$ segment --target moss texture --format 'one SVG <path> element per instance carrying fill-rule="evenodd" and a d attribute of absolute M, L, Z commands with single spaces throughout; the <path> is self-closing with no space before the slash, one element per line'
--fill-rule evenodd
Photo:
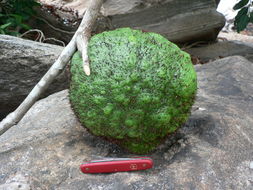
<path fill-rule="evenodd" d="M 197 86 L 196 74 L 189 55 L 181 50 L 174 44 L 170 42 L 159 34 L 143 32 L 127 28 L 123 28 L 112 31 L 104 32 L 96 35 L 91 38 L 88 51 L 91 67 L 91 76 L 86 76 L 83 71 L 81 58 L 79 53 L 74 54 L 71 64 L 71 73 L 70 98 L 72 106 L 80 121 L 89 131 L 95 135 L 104 137 L 135 153 L 144 154 L 149 152 L 162 142 L 167 135 L 173 132 L 185 122 L 189 115 L 191 107 L 194 102 Z"/>

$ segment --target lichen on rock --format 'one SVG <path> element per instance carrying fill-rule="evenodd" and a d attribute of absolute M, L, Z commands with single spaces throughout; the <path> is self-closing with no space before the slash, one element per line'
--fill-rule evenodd
<path fill-rule="evenodd" d="M 177 46 L 158 34 L 129 29 L 130 28 L 123 28 L 112 31 L 105 32 L 95 35 L 90 39 L 88 51 L 92 73 L 89 77 L 84 74 L 80 54 L 76 53 L 73 57 L 71 64 L 70 100 L 73 108 L 81 123 L 93 134 L 113 141 L 130 151 L 135 153 L 144 154 L 153 150 L 168 134 L 172 133 L 186 121 L 190 113 L 191 106 L 194 102 L 197 86 L 196 74 L 188 54 L 180 50 Z"/>

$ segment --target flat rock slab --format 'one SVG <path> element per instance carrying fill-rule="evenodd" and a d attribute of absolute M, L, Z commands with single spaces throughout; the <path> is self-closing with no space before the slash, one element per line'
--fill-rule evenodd
<path fill-rule="evenodd" d="M 218 37 L 223 38 L 229 41 L 239 41 L 244 43 L 250 46 L 253 46 L 253 36 L 251 36 L 235 32 L 231 31 L 233 32 L 223 32 L 221 31 L 218 36 Z"/>
<path fill-rule="evenodd" d="M 253 62 L 253 40 L 252 42 L 248 41 L 248 42 L 232 40 L 230 41 L 226 41 L 209 44 L 205 45 L 201 47 L 193 47 L 195 48 L 186 49 L 185 51 L 194 56 L 199 58 L 201 62 L 205 63 L 207 62 L 214 61 L 214 60 L 226 57 L 239 55 L 244 57 L 250 61 Z"/>
<path fill-rule="evenodd" d="M 253 64 L 242 57 L 236 56 L 226 58 L 201 66 L 196 66 L 198 77 L 199 88 L 196 102 L 193 107 L 192 114 L 188 122 L 164 143 L 148 156 L 152 157 L 155 165 L 153 169 L 145 171 L 129 172 L 109 174 L 82 174 L 79 169 L 79 165 L 86 161 L 108 157 L 122 157 L 137 156 L 128 153 L 114 145 L 90 134 L 80 125 L 70 107 L 67 90 L 62 91 L 40 101 L 35 104 L 18 125 L 12 128 L 0 137 L 0 189 L 16 188 L 31 189 L 40 189 L 79 190 L 83 189 L 92 190 L 139 189 L 143 190 L 172 189 L 253 189 L 253 94 Z"/>
<path fill-rule="evenodd" d="M 114 28 L 125 27 L 129 27 L 159 33 L 166 37 L 171 41 L 177 43 L 182 43 L 200 41 L 214 41 L 219 33 L 220 29 L 224 26 L 225 22 L 224 16 L 216 11 L 216 2 L 212 0 L 197 0 L 193 1 L 189 0 L 160 0 L 162 1 L 152 0 L 145 1 L 139 0 L 129 0 L 131 1 L 121 0 L 116 1 L 112 0 L 104 2 L 104 15 L 108 15 L 110 20 L 109 24 Z M 124 9 L 129 6 L 128 10 Z"/>
<path fill-rule="evenodd" d="M 214 41 L 225 23 L 225 19 L 224 16 L 216 11 L 217 1 L 213 0 L 146 0 L 106 0 L 101 9 L 101 14 L 94 29 L 95 34 L 96 33 L 107 30 L 110 30 L 122 27 L 129 27 L 159 33 L 176 43 L 185 43 L 199 41 Z M 75 20 L 81 17 L 85 11 L 91 0 L 75 0 L 71 1 L 61 0 L 39 0 L 42 4 L 51 6 L 55 8 L 53 15 L 58 15 L 62 18 L 67 18 L 71 20 Z M 62 30 L 71 31 L 76 27 L 66 26 L 64 27 L 59 21 L 59 19 L 53 19 L 52 14 L 48 15 L 45 13 L 41 13 L 41 16 L 48 21 L 54 26 L 60 27 Z M 55 34 L 57 39 L 61 39 L 64 41 L 72 37 L 66 33 L 60 33 L 57 31 L 59 35 Z M 56 31 L 48 28 L 44 31 L 47 36 Z M 73 10 L 75 14 L 70 15 L 70 10 Z M 47 35 L 47 30 L 51 32 Z"/>

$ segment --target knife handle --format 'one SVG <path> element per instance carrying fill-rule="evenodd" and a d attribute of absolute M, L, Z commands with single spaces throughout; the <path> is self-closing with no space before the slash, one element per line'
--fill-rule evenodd
<path fill-rule="evenodd" d="M 124 172 L 129 171 L 144 170 L 149 169 L 153 167 L 153 163 L 152 159 L 131 159 L 127 160 L 109 161 L 94 162 L 91 162 L 84 164 L 81 165 L 80 168 L 83 173 L 105 173 Z"/>

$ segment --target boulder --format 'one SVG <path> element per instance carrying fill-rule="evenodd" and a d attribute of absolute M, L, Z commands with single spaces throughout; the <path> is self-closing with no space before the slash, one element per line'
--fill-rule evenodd
<path fill-rule="evenodd" d="M 107 0 L 103 5 L 101 11 L 101 15 L 95 27 L 94 32 L 96 33 L 106 30 L 110 30 L 121 27 L 130 27 L 137 29 L 159 33 L 163 35 L 173 42 L 178 43 L 185 43 L 197 41 L 214 41 L 216 38 L 218 33 L 225 24 L 225 20 L 224 16 L 216 11 L 216 8 L 218 1 L 212 0 L 196 0 L 193 2 L 189 0 L 126 0 Z M 70 39 L 73 34 L 68 34 L 67 32 L 75 31 L 78 21 L 82 16 L 85 11 L 89 1 L 77 0 L 72 1 L 56 0 L 39 0 L 46 7 L 50 7 L 50 11 L 54 6 L 53 14 L 58 16 L 53 20 L 52 14 L 40 12 L 41 17 L 50 22 L 41 27 L 46 27 L 45 33 L 49 38 L 57 29 L 55 28 L 59 27 L 58 34 L 63 31 L 64 35 L 60 36 L 56 34 L 56 36 L 63 40 Z M 66 23 L 66 18 L 71 23 L 75 23 L 75 25 L 61 25 L 58 17 L 62 18 Z M 55 27 L 48 27 L 50 25 Z"/>
<path fill-rule="evenodd" d="M 213 0 L 197 0 L 193 2 L 189 0 L 164 0 L 160 1 L 154 0 L 141 1 L 141 0 L 132 1 L 132 6 L 129 10 L 122 13 L 119 11 L 125 9 L 125 0 L 116 1 L 110 0 L 105 2 L 104 7 L 104 15 L 109 16 L 110 21 L 109 24 L 115 28 L 128 26 L 137 29 L 159 33 L 166 37 L 171 41 L 177 43 L 182 43 L 198 41 L 211 41 L 215 40 L 220 30 L 225 25 L 225 20 L 224 16 L 216 11 L 216 2 Z M 112 10 L 118 10 L 115 12 Z"/>
<path fill-rule="evenodd" d="M 15 37 L 4 35 L 0 35 L 0 120 L 8 113 L 16 108 L 22 101 L 32 89 L 35 85 L 40 79 L 47 71 L 57 58 L 62 51 L 62 47 L 43 43 L 40 43 Z M 67 74 L 65 70 L 49 87 L 42 97 L 50 94 L 68 88 L 68 83 Z"/>
<path fill-rule="evenodd" d="M 19 187 L 25 189 L 59 189 L 63 190 L 100 189 L 108 190 L 119 189 L 216 189 L 253 189 L 253 132 L 252 128 L 253 122 L 253 101 L 252 92 L 253 64 L 242 57 L 235 56 L 218 60 L 208 64 L 196 66 L 199 88 L 196 101 L 192 110 L 192 114 L 187 123 L 183 126 L 173 135 L 169 136 L 167 140 L 152 153 L 148 155 L 154 159 L 154 166 L 151 170 L 108 174 L 82 174 L 79 169 L 79 164 L 92 159 L 100 159 L 106 157 L 130 157 L 135 156 L 124 151 L 115 145 L 91 135 L 81 126 L 70 107 L 67 90 L 62 91 L 37 102 L 19 123 L 0 137 L 0 190 L 12 185 L 12 189 Z"/>
<path fill-rule="evenodd" d="M 184 50 L 194 57 L 196 57 L 201 61 L 199 62 L 206 63 L 218 59 L 226 57 L 233 56 L 237 55 L 242 56 L 249 60 L 253 62 L 253 43 L 249 41 L 248 42 L 240 41 L 237 40 L 225 41 L 208 44 L 198 47 L 189 48 Z"/>

